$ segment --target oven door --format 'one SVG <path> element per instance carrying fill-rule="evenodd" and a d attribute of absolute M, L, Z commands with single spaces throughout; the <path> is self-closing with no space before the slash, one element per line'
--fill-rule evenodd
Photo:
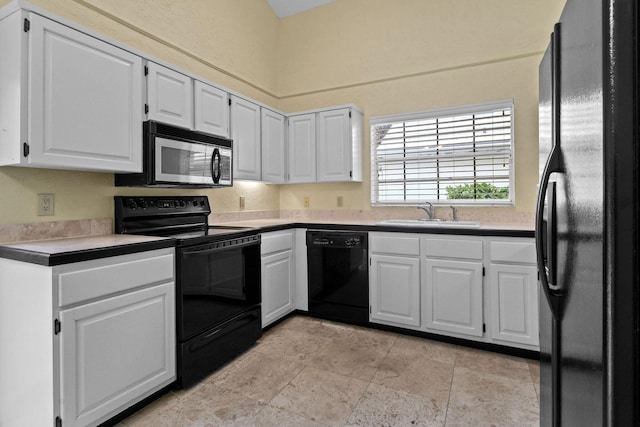
<path fill-rule="evenodd" d="M 256 235 L 178 249 L 177 254 L 177 291 L 178 341 L 185 341 L 251 308 L 260 303 L 260 236 Z"/>

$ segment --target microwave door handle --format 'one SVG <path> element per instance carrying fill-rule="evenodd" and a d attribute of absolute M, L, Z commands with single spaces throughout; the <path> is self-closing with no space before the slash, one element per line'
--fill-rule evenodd
<path fill-rule="evenodd" d="M 218 184 L 220 180 L 221 174 L 221 157 L 219 149 L 215 148 L 211 157 L 211 174 L 214 184 Z"/>

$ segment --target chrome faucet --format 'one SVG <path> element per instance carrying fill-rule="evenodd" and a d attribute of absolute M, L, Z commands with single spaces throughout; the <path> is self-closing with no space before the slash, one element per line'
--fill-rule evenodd
<path fill-rule="evenodd" d="M 455 206 L 451 205 L 449 206 L 452 210 L 452 219 L 453 221 L 457 221 L 458 220 L 457 215 L 457 208 Z"/>
<path fill-rule="evenodd" d="M 417 209 L 421 209 L 425 211 L 427 213 L 429 221 L 434 219 L 434 208 L 433 204 L 429 202 L 425 202 L 424 205 L 419 205 L 418 204 Z"/>

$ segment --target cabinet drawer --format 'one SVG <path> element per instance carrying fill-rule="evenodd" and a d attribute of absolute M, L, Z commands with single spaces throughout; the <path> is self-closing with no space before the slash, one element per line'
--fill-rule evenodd
<path fill-rule="evenodd" d="M 370 234 L 370 251 L 373 253 L 392 254 L 397 255 L 420 256 L 420 241 L 417 236 L 407 235 L 403 235 L 399 232 L 394 234 Z"/>
<path fill-rule="evenodd" d="M 293 231 L 285 231 L 281 232 L 267 233 L 262 235 L 261 244 L 261 255 L 288 250 L 291 250 L 293 247 Z"/>
<path fill-rule="evenodd" d="M 428 238 L 426 241 L 426 248 L 425 253 L 427 257 L 435 257 L 461 259 L 466 259 L 483 260 L 483 242 L 480 240 L 456 239 L 438 239 Z"/>
<path fill-rule="evenodd" d="M 113 294 L 157 282 L 174 280 L 174 258 L 173 249 L 154 251 L 65 265 L 57 271 L 59 299 L 59 306 L 64 306 Z"/>
<path fill-rule="evenodd" d="M 491 261 L 495 261 L 521 263 L 525 263 L 532 264 L 536 263 L 536 251 L 535 244 L 532 240 L 527 242 L 521 241 L 510 242 L 508 241 L 491 241 L 489 247 Z"/>

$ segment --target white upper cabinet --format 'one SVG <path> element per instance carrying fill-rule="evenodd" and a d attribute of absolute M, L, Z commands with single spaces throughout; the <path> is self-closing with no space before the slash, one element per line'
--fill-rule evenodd
<path fill-rule="evenodd" d="M 36 14 L 20 9 L 0 20 L 0 130 L 0 164 L 54 168 L 117 172 L 140 172 L 142 168 L 142 154 L 143 78 L 141 58 L 113 45 Z"/>
<path fill-rule="evenodd" d="M 232 139 L 234 153 L 233 178 L 275 183 L 362 182 L 362 112 L 351 104 L 285 115 L 206 83 L 187 71 L 178 71 L 153 59 L 133 54 L 128 47 L 44 12 L 30 12 L 28 3 L 12 2 L 2 8 L 0 23 L 0 166 L 7 165 L 122 173 L 142 172 L 142 122 L 151 120 Z"/>
<path fill-rule="evenodd" d="M 231 95 L 231 137 L 233 140 L 233 179 L 261 180 L 261 109 L 258 105 L 236 96 Z"/>
<path fill-rule="evenodd" d="M 195 130 L 224 137 L 229 137 L 229 96 L 227 92 L 197 80 L 194 82 L 195 100 Z"/>
<path fill-rule="evenodd" d="M 286 178 L 286 161 L 285 128 L 285 118 L 283 115 L 268 109 L 262 108 L 261 118 L 262 122 L 262 180 L 271 183 L 284 183 Z"/>
<path fill-rule="evenodd" d="M 350 108 L 339 109 L 319 112 L 317 118 L 317 144 L 316 148 L 317 160 L 317 182 L 329 182 L 362 181 L 362 150 L 361 146 L 362 114 L 357 110 Z"/>
<path fill-rule="evenodd" d="M 288 116 L 288 183 L 310 183 L 316 181 L 316 114 L 313 113 L 309 114 Z"/>
<path fill-rule="evenodd" d="M 194 121 L 193 114 L 194 103 L 193 80 L 188 76 L 168 68 L 152 62 L 148 62 L 147 67 L 147 98 L 148 108 L 147 119 L 153 120 L 186 128 L 192 130 Z"/>

